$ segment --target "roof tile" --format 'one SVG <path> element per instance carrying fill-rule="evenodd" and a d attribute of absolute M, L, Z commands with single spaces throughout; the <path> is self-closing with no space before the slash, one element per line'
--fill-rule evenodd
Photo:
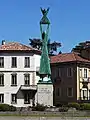
<path fill-rule="evenodd" d="M 70 53 L 65 53 L 54 56 L 50 57 L 51 63 L 51 64 L 54 63 L 58 63 L 71 62 L 77 62 L 75 61 L 82 62 L 90 62 L 90 60 L 88 60 L 82 57 L 78 54 L 74 52 Z"/>
<path fill-rule="evenodd" d="M 6 51 L 10 50 L 8 51 L 17 50 L 22 51 L 33 50 L 37 50 L 29 46 L 24 45 L 20 43 L 14 42 L 10 42 L 8 43 L 3 44 L 5 45 L 0 45 L 0 51 L 4 51 L 2 50 Z"/>

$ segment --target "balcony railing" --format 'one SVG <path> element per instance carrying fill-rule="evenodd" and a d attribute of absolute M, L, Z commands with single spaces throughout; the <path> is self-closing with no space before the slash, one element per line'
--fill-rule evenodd
<path fill-rule="evenodd" d="M 21 90 L 37 90 L 37 86 L 35 85 L 21 85 Z"/>
<path fill-rule="evenodd" d="M 80 97 L 79 100 L 84 101 L 89 101 L 90 103 L 90 97 Z"/>
<path fill-rule="evenodd" d="M 82 83 L 90 83 L 90 77 L 86 78 L 82 78 Z"/>

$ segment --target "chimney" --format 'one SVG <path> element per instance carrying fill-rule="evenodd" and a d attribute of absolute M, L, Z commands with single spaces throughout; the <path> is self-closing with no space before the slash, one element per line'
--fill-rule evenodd
<path fill-rule="evenodd" d="M 5 40 L 2 40 L 2 45 L 5 45 Z"/>

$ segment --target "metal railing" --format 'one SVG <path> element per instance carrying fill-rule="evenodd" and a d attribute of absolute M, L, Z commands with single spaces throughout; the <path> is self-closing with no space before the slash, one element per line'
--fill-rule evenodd
<path fill-rule="evenodd" d="M 90 77 L 86 77 L 88 78 L 82 78 L 82 81 L 80 82 L 85 83 L 90 83 Z"/>

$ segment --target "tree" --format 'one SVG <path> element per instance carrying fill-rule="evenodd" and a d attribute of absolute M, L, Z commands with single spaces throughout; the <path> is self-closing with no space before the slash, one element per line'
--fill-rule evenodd
<path fill-rule="evenodd" d="M 76 52 L 81 53 L 81 51 L 86 49 L 90 48 L 90 41 L 84 41 L 86 42 L 82 42 L 75 46 L 76 47 L 72 49 L 72 52 Z"/>
<path fill-rule="evenodd" d="M 40 39 L 33 38 L 35 39 L 29 39 L 30 43 L 30 45 L 34 48 L 35 48 L 39 50 L 41 50 L 42 42 Z"/>
<path fill-rule="evenodd" d="M 49 54 L 53 55 L 55 50 L 55 52 L 57 52 L 57 48 L 61 47 L 61 43 L 55 41 L 51 43 L 49 38 L 48 43 L 48 50 Z M 30 40 L 30 44 L 32 47 L 37 49 L 40 50 L 42 49 L 42 40 L 40 39 L 33 38 L 35 39 L 28 39 Z"/>

